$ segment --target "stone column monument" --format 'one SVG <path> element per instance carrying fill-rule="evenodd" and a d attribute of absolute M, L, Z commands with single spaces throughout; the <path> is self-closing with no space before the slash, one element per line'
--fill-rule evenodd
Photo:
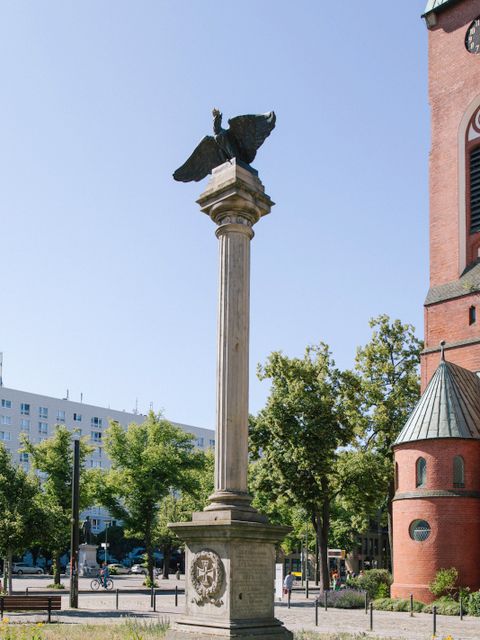
<path fill-rule="evenodd" d="M 253 225 L 270 212 L 273 203 L 265 191 L 256 171 L 250 167 L 257 150 L 276 125 L 275 113 L 239 116 L 229 120 L 230 129 L 221 128 L 222 115 L 216 108 L 213 112 L 215 136 L 205 136 L 187 161 L 173 174 L 176 181 L 199 181 L 211 172 L 211 179 L 198 201 L 201 210 L 209 216 L 217 226 L 220 254 L 218 322 L 216 447 L 215 458 L 215 489 L 205 510 L 194 514 L 191 522 L 171 524 L 172 529 L 186 543 L 186 613 L 168 633 L 169 640 L 206 640 L 210 638 L 264 638 L 291 640 L 292 636 L 274 616 L 275 545 L 287 534 L 289 528 L 270 525 L 265 517 L 252 508 L 247 488 L 248 446 L 249 295 L 250 285 L 250 242 L 254 235 Z"/>

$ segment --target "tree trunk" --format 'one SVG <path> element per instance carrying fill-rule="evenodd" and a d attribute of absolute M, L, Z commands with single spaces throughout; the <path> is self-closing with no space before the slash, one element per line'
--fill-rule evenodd
<path fill-rule="evenodd" d="M 61 568 L 60 563 L 60 558 L 61 552 L 55 550 L 54 555 L 54 584 L 56 585 L 60 585 Z"/>
<path fill-rule="evenodd" d="M 7 565 L 8 561 L 6 555 L 3 559 L 3 579 L 1 587 L 0 591 L 1 590 L 3 590 L 6 594 L 7 588 L 8 574 Z"/>
<path fill-rule="evenodd" d="M 32 556 L 32 562 L 33 566 L 36 566 L 38 560 L 39 552 L 39 547 L 37 546 L 33 546 L 30 550 L 30 552 Z"/>
<path fill-rule="evenodd" d="M 154 565 L 153 548 L 149 534 L 147 534 L 145 542 L 146 543 L 147 565 L 147 571 L 148 577 L 150 581 L 150 585 L 154 584 L 155 579 L 154 572 Z"/>
<path fill-rule="evenodd" d="M 170 560 L 171 554 L 171 547 L 169 546 L 164 548 L 164 553 L 163 570 L 162 575 L 162 579 L 169 579 Z"/>
<path fill-rule="evenodd" d="M 7 576 L 8 574 L 7 583 L 8 584 L 7 591 L 8 595 L 12 595 L 13 590 L 12 579 L 12 550 L 8 550 L 7 563 Z"/>
<path fill-rule="evenodd" d="M 391 566 L 387 568 L 389 568 L 392 573 L 393 570 L 393 519 L 392 515 L 393 509 L 393 500 L 395 493 L 395 482 L 394 478 L 392 478 L 389 485 L 388 506 L 388 539 L 390 551 L 390 560 Z"/>
<path fill-rule="evenodd" d="M 325 500 L 321 506 L 321 512 L 317 512 L 316 517 L 316 533 L 318 542 L 319 558 L 319 567 L 320 589 L 324 591 L 330 589 L 330 580 L 328 562 L 328 543 L 330 514 L 330 508 L 329 501 Z"/>

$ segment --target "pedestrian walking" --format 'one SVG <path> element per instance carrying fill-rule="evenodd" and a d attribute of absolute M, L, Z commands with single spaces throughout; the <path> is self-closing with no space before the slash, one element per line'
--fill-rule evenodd
<path fill-rule="evenodd" d="M 290 607 L 291 594 L 292 592 L 293 584 L 295 579 L 291 571 L 290 571 L 287 575 L 284 580 L 283 587 L 284 585 L 284 592 L 287 596 L 288 607 Z"/>

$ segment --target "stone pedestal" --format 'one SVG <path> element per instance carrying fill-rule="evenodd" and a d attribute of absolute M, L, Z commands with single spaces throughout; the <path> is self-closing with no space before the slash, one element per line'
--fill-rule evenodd
<path fill-rule="evenodd" d="M 210 637 L 241 638 L 275 638 L 290 640 L 292 636 L 274 616 L 275 544 L 285 536 L 289 529 L 258 522 L 231 520 L 229 512 L 213 514 L 204 512 L 195 515 L 192 522 L 174 524 L 173 528 L 177 535 L 186 542 L 186 614 L 176 621 L 174 628 L 169 633 L 169 639 L 182 640 L 186 638 L 202 640 Z"/>
<path fill-rule="evenodd" d="M 171 524 L 171 528 L 186 544 L 186 613 L 167 634 L 170 640 L 219 638 L 279 638 L 290 640 L 292 636 L 274 616 L 275 545 L 287 534 L 289 528 L 270 525 L 265 517 L 252 508 L 247 489 L 248 445 L 249 304 L 250 294 L 250 242 L 254 235 L 253 226 L 261 217 L 269 213 L 273 203 L 265 191 L 256 171 L 233 160 L 215 168 L 205 191 L 198 200 L 200 207 L 217 225 L 216 235 L 219 241 L 219 283 L 217 381 L 217 412 L 215 466 L 215 490 L 204 512 L 193 514 L 192 522 Z"/>
<path fill-rule="evenodd" d="M 78 566 L 79 576 L 94 576 L 98 574 L 99 568 L 96 558 L 97 551 L 97 547 L 98 546 L 84 543 L 84 544 L 79 545 Z"/>

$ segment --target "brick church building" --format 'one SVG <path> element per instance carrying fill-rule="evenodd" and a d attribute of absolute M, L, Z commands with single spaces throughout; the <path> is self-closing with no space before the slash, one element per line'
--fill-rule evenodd
<path fill-rule="evenodd" d="M 429 0 L 424 17 L 429 35 L 429 99 L 431 108 L 432 134 L 430 161 L 430 286 L 425 303 L 425 347 L 421 362 L 422 397 L 394 445 L 396 490 L 393 506 L 393 597 L 408 597 L 411 592 L 416 599 L 426 602 L 433 600 L 427 586 L 440 568 L 456 567 L 459 572 L 459 584 L 480 590 L 480 376 L 480 274 L 480 0 Z"/>

